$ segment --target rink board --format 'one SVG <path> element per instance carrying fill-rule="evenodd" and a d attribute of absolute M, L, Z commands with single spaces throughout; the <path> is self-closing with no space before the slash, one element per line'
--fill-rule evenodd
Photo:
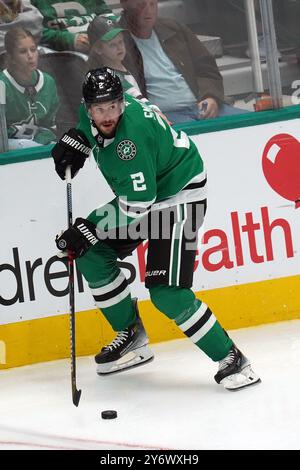
<path fill-rule="evenodd" d="M 300 209 L 296 210 L 292 201 L 298 180 L 292 177 L 300 173 L 300 142 L 300 120 L 293 109 L 291 115 L 274 112 L 272 116 L 284 116 L 282 121 L 268 122 L 269 113 L 260 113 L 259 118 L 267 114 L 265 121 L 248 123 L 242 119 L 240 127 L 228 129 L 228 121 L 206 123 L 206 128 L 191 128 L 189 132 L 198 147 L 207 167 L 209 205 L 195 266 L 194 289 L 198 297 L 208 303 L 226 329 L 231 329 L 278 321 L 299 318 L 300 310 L 299 282 L 300 252 Z M 7 165 L 7 155 L 2 156 L 0 199 L 7 202 L 1 206 L 2 225 L 0 257 L 0 368 L 10 367 L 66 357 L 69 355 L 69 326 L 67 286 L 68 282 L 66 265 L 56 258 L 54 237 L 66 224 L 66 203 L 65 184 L 56 177 L 51 159 L 46 158 L 44 149 L 40 157 L 35 149 L 31 160 L 18 156 Z M 127 258 L 122 266 L 135 295 L 140 299 L 141 312 L 152 343 L 180 337 L 178 329 L 152 306 L 143 283 L 147 247 L 145 243 L 131 256 Z M 76 273 L 77 346 L 79 355 L 92 354 L 113 337 L 108 324 L 94 307 L 90 293 L 81 275 Z M 96 207 L 110 200 L 113 195 L 91 158 L 73 182 L 73 196 L 74 216 L 85 216 Z M 284 188 L 279 183 L 287 174 L 289 179 Z"/>

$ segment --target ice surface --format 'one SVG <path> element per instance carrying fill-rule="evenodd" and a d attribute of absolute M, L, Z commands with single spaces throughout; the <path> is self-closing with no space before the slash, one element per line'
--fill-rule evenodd
<path fill-rule="evenodd" d="M 0 371 L 0 449 L 198 449 L 300 449 L 299 427 L 300 417 L 300 321 L 296 320 L 251 328 L 231 331 L 230 335 L 239 347 L 251 360 L 253 368 L 262 378 L 262 384 L 236 392 L 228 392 L 215 383 L 213 377 L 218 367 L 186 339 L 152 345 L 156 357 L 153 362 L 127 372 L 106 377 L 97 377 L 92 356 L 77 359 L 77 385 L 83 391 L 78 409 L 74 407 L 71 400 L 70 369 L 69 360 L 64 360 Z M 101 420 L 101 410 L 114 409 L 118 411 L 118 418 L 113 420 Z"/>

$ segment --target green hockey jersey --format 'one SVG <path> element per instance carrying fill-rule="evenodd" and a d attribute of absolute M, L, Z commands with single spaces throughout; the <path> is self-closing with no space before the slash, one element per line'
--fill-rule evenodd
<path fill-rule="evenodd" d="M 78 127 L 87 137 L 93 149 L 93 154 L 99 168 L 116 196 L 113 202 L 98 209 L 89 218 L 98 225 L 101 217 L 110 212 L 113 205 L 118 215 L 115 221 L 116 226 L 125 225 L 134 221 L 147 214 L 150 210 L 173 206 L 178 204 L 206 199 L 206 175 L 203 162 L 195 145 L 183 131 L 177 132 L 172 128 L 158 115 L 145 105 L 130 96 L 126 95 L 126 104 L 125 111 L 118 125 L 116 134 L 113 139 L 103 139 L 92 123 L 83 104 L 80 110 L 80 121 Z M 109 228 L 113 228 L 114 223 L 110 222 Z"/>
<path fill-rule="evenodd" d="M 74 50 L 74 41 L 76 33 L 86 33 L 88 25 L 96 16 L 105 14 L 114 16 L 111 11 L 107 6 L 104 0 L 81 0 L 76 1 L 62 0 L 58 1 L 54 0 L 31 0 L 31 3 L 40 10 L 44 18 L 43 24 L 44 28 L 43 32 L 42 43 L 56 50 Z"/>
<path fill-rule="evenodd" d="M 48 144 L 56 140 L 55 129 L 55 119 L 59 103 L 54 79 L 49 75 L 38 70 L 33 73 L 33 77 L 32 86 L 25 87 L 19 84 L 10 74 L 6 68 L 0 75 L 0 80 L 4 82 L 6 93 L 6 116 L 8 135 L 9 138 L 23 139 L 29 139 L 41 144 Z"/>

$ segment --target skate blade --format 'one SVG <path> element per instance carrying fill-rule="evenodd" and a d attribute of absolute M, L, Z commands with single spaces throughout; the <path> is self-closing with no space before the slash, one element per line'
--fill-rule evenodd
<path fill-rule="evenodd" d="M 127 354 L 118 360 L 113 362 L 108 363 L 98 364 L 96 370 L 98 375 L 110 375 L 128 370 L 145 364 L 151 362 L 154 358 L 154 354 L 146 345 L 134 351 L 131 351 Z"/>
<path fill-rule="evenodd" d="M 234 374 L 230 376 L 226 377 L 220 382 L 226 390 L 233 391 L 237 391 L 250 386 L 261 383 L 261 380 L 258 375 L 253 372 L 250 365 L 248 365 L 238 373 Z"/>

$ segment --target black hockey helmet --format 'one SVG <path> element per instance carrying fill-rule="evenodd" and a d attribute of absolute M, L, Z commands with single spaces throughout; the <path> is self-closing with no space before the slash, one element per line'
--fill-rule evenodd
<path fill-rule="evenodd" d="M 83 97 L 86 105 L 97 103 L 105 102 L 115 100 L 122 100 L 124 96 L 123 92 L 123 88 L 120 80 L 115 71 L 107 67 L 104 67 L 91 70 L 86 74 L 82 89 Z"/>

